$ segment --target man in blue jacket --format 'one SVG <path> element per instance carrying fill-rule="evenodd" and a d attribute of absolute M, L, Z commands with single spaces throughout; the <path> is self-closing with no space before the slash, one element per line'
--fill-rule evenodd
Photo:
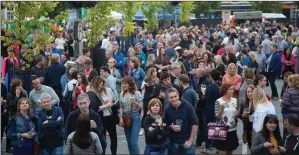
<path fill-rule="evenodd" d="M 112 48 L 113 54 L 112 54 L 114 59 L 117 61 L 117 65 L 116 67 L 119 71 L 121 76 L 123 76 L 123 68 L 125 63 L 124 62 L 124 55 L 123 53 L 119 51 L 119 46 L 117 42 L 116 41 L 112 43 Z"/>
<path fill-rule="evenodd" d="M 174 88 L 169 88 L 167 92 L 167 96 L 169 101 L 171 105 L 166 107 L 165 110 L 164 114 L 163 123 L 164 123 L 168 124 L 171 131 L 170 132 L 170 138 L 169 153 L 172 154 L 182 155 L 183 154 L 195 154 L 195 150 L 193 142 L 193 139 L 196 135 L 198 127 L 198 121 L 194 110 L 191 104 L 186 101 L 183 99 L 179 100 L 179 95 L 178 91 Z"/>
<path fill-rule="evenodd" d="M 268 60 L 266 60 L 267 67 L 266 70 L 266 76 L 270 84 L 272 93 L 272 97 L 270 97 L 274 100 L 278 100 L 278 94 L 277 89 L 275 83 L 275 81 L 276 77 L 280 75 L 281 71 L 282 64 L 281 59 L 280 53 L 277 51 L 277 47 L 278 48 L 276 44 L 273 44 L 271 48 L 271 52 L 272 52 Z"/>
<path fill-rule="evenodd" d="M 65 122 L 66 122 L 65 127 L 65 139 L 67 139 L 68 135 L 75 131 L 76 131 L 77 121 L 78 118 L 81 113 L 85 113 L 89 114 L 92 131 L 96 133 L 97 134 L 99 138 L 103 149 L 103 153 L 105 153 L 106 146 L 107 146 L 105 138 L 102 132 L 103 130 L 102 122 L 101 118 L 98 113 L 94 111 L 89 107 L 90 103 L 89 96 L 86 94 L 80 94 L 77 98 L 77 104 L 79 108 L 69 114 Z"/>

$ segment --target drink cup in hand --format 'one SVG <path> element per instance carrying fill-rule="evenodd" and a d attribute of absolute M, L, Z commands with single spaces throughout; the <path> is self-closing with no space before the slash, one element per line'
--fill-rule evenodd
<path fill-rule="evenodd" d="M 132 105 L 135 101 L 135 98 L 134 97 L 130 97 L 129 100 L 129 101 Z"/>

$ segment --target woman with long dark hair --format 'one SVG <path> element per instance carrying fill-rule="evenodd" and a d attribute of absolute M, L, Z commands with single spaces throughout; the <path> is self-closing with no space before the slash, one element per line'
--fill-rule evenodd
<path fill-rule="evenodd" d="M 76 131 L 71 133 L 68 137 L 67 140 L 63 155 L 64 154 L 80 155 L 83 154 L 94 154 L 99 155 L 103 152 L 99 138 L 96 133 L 92 132 L 91 131 L 90 119 L 88 114 L 85 114 L 81 113 L 78 118 L 77 123 Z"/>
<path fill-rule="evenodd" d="M 166 48 L 162 47 L 159 50 L 159 54 L 156 58 L 155 61 L 154 65 L 155 63 L 155 66 L 159 68 L 159 70 L 163 70 L 161 71 L 167 70 L 167 69 L 170 64 L 170 59 L 167 55 L 166 50 Z"/>
<path fill-rule="evenodd" d="M 88 81 L 86 76 L 83 72 L 79 72 L 77 75 L 77 80 L 78 82 L 73 90 L 74 90 L 73 93 L 72 97 L 73 95 L 74 104 L 72 108 L 74 111 L 77 107 L 77 97 L 81 94 L 83 94 L 87 92 Z"/>
<path fill-rule="evenodd" d="M 268 114 L 264 119 L 263 126 L 262 130 L 258 133 L 257 133 L 252 142 L 252 146 L 250 149 L 251 154 L 259 154 L 268 155 L 284 153 L 285 151 L 286 150 L 282 147 L 283 145 L 283 141 L 280 133 L 279 122 L 277 116 L 272 114 Z"/>
<path fill-rule="evenodd" d="M 295 65 L 295 57 L 292 53 L 291 48 L 287 47 L 284 51 L 282 57 L 281 55 L 282 69 L 282 75 L 286 72 L 290 72 L 294 73 Z"/>

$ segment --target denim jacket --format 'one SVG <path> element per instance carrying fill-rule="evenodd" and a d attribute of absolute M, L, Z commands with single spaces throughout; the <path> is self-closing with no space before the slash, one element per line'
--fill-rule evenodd
<path fill-rule="evenodd" d="M 15 145 L 21 147 L 23 146 L 24 139 L 22 139 L 20 138 L 20 134 L 30 132 L 26 129 L 25 122 L 25 118 L 23 116 L 19 115 L 15 115 L 10 121 L 8 127 L 8 136 L 12 141 L 12 145 Z M 29 125 L 30 125 L 31 130 L 35 132 L 35 126 L 31 118 L 33 117 L 29 116 L 30 121 Z M 34 141 L 37 142 L 38 140 L 37 136 L 35 136 Z"/>
<path fill-rule="evenodd" d="M 52 106 L 52 118 L 49 120 L 48 118 L 48 122 L 47 124 L 43 124 L 43 122 L 47 120 L 47 115 L 45 110 L 43 109 L 40 113 L 39 111 L 38 124 L 38 136 L 40 140 L 44 135 L 45 135 L 46 131 L 50 130 L 54 130 L 60 137 L 64 138 L 64 116 L 62 111 L 60 107 Z M 58 122 L 57 119 L 58 117 L 62 117 L 61 118 Z"/>
<path fill-rule="evenodd" d="M 134 80 L 136 83 L 137 88 L 140 89 L 141 89 L 142 81 L 143 81 L 145 77 L 145 73 L 143 69 L 139 68 L 138 67 L 135 71 L 135 72 L 132 73 L 132 71 L 130 68 L 129 72 L 129 76 L 131 76 Z M 131 75 L 132 74 L 134 75 Z"/>

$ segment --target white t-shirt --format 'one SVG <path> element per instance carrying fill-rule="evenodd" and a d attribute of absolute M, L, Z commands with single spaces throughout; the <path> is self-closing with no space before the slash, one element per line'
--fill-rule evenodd
<path fill-rule="evenodd" d="M 221 119 L 225 124 L 229 126 L 229 129 L 228 132 L 237 130 L 237 126 L 235 117 L 234 116 L 235 111 L 237 111 L 237 99 L 235 98 L 231 98 L 230 102 L 228 103 L 225 102 L 222 98 L 222 97 L 218 99 L 217 98 L 215 105 L 215 106 L 219 106 L 223 105 L 225 106 L 224 111 L 222 115 L 222 117 Z"/>
<path fill-rule="evenodd" d="M 108 100 L 113 100 L 117 102 L 115 97 L 114 96 L 113 92 L 112 91 L 108 86 L 106 92 L 108 93 L 101 92 L 100 95 L 104 102 Z M 103 112 L 103 116 L 110 116 L 112 113 L 111 108 L 107 108 L 109 109 L 104 109 Z"/>
<path fill-rule="evenodd" d="M 253 123 L 253 130 L 256 132 L 260 132 L 263 127 L 264 117 L 265 119 L 266 115 L 271 114 L 275 114 L 276 112 L 275 113 L 275 108 L 273 104 L 269 101 L 267 102 L 269 103 L 262 104 L 258 104 L 255 110 L 250 119 Z"/>
<path fill-rule="evenodd" d="M 73 91 L 74 87 L 74 84 L 77 84 L 79 82 L 75 79 L 73 79 L 69 81 L 66 86 L 64 90 L 63 95 L 64 97 L 66 95 L 67 91 Z"/>
<path fill-rule="evenodd" d="M 65 42 L 66 42 L 64 38 L 56 38 L 55 41 L 57 49 L 61 49 L 64 50 L 64 46 Z"/>

